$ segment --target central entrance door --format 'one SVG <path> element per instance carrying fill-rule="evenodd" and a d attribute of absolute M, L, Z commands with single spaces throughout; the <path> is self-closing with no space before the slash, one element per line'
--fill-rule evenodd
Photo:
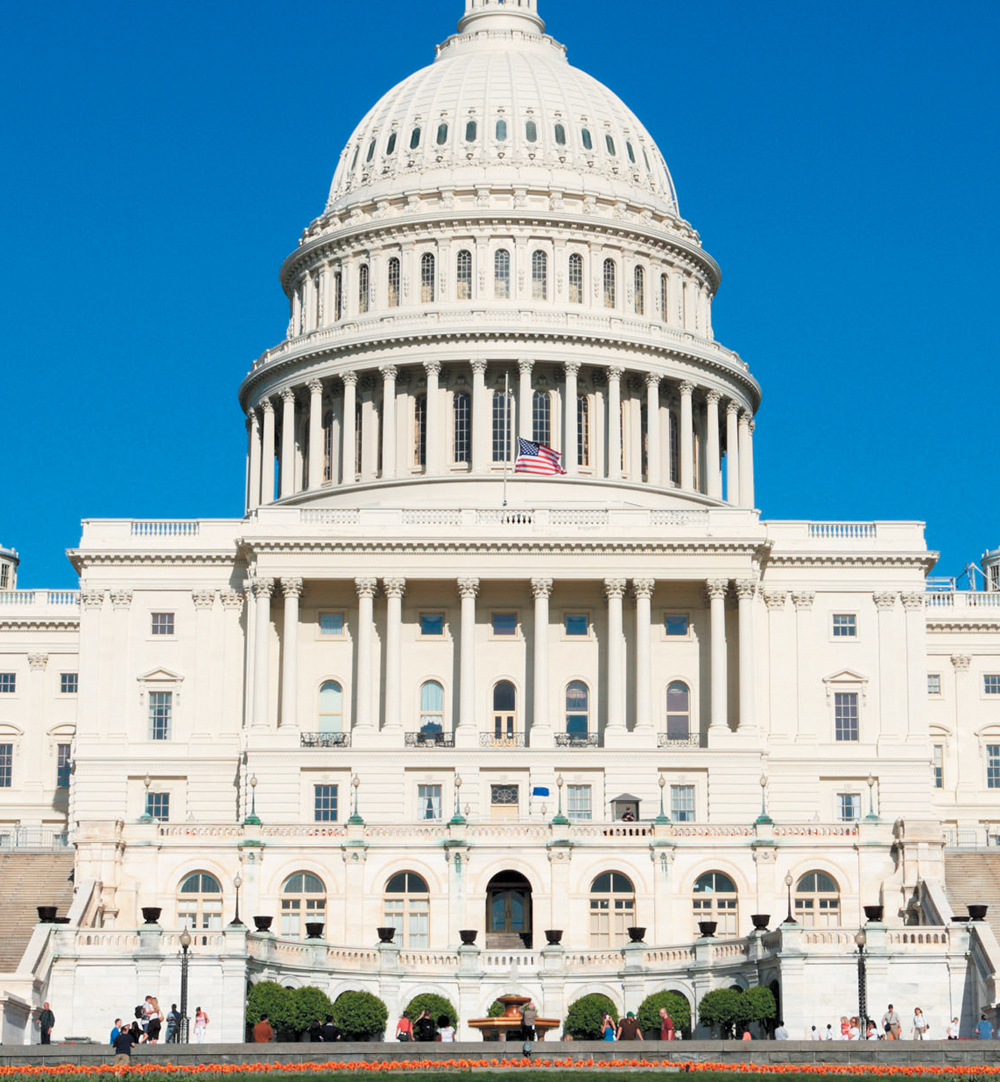
<path fill-rule="evenodd" d="M 505 870 L 492 878 L 487 888 L 486 909 L 486 945 L 488 949 L 506 949 L 532 946 L 532 922 L 531 887 L 527 879 L 519 873 Z"/>

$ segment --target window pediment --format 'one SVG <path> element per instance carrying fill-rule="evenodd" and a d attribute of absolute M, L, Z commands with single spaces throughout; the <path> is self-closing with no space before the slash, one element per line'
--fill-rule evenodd
<path fill-rule="evenodd" d="M 827 700 L 830 701 L 834 693 L 841 691 L 860 691 L 863 703 L 867 701 L 867 693 L 868 677 L 852 669 L 844 669 L 823 678 Z"/>

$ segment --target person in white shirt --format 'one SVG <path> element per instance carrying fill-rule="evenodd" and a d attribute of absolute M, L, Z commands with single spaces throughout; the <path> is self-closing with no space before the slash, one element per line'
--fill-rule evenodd
<path fill-rule="evenodd" d="M 848 1040 L 855 1041 L 861 1039 L 861 1032 L 858 1019 L 855 1017 L 851 1017 L 847 1038 Z"/>
<path fill-rule="evenodd" d="M 450 1024 L 450 1020 L 447 1015 L 441 1015 L 438 1019 L 438 1033 L 440 1042 L 454 1042 L 456 1034 L 454 1027 Z"/>
<path fill-rule="evenodd" d="M 813 1025 L 810 1030 L 809 1037 L 810 1040 L 821 1040 L 821 1035 L 819 1031 L 815 1025 Z"/>
<path fill-rule="evenodd" d="M 822 1039 L 830 1041 L 834 1039 L 834 1034 L 832 1024 L 828 1024 L 825 1032 Z"/>
<path fill-rule="evenodd" d="M 956 1016 L 946 1027 L 946 1036 L 948 1040 L 959 1040 L 960 1029 L 959 1020 Z"/>
<path fill-rule="evenodd" d="M 789 1035 L 783 1021 L 780 1021 L 774 1032 L 774 1040 L 790 1040 Z"/>
<path fill-rule="evenodd" d="M 913 1039 L 918 1040 L 923 1040 L 928 1029 L 928 1023 L 921 1009 L 918 1007 L 914 1009 L 914 1015 L 912 1023 L 912 1031 Z"/>

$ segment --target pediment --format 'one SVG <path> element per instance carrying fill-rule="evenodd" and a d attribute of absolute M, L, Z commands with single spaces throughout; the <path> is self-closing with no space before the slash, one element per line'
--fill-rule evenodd
<path fill-rule="evenodd" d="M 184 677 L 176 672 L 163 668 L 158 668 L 136 677 L 140 683 L 179 683 L 183 681 Z"/>
<path fill-rule="evenodd" d="M 832 693 L 838 690 L 860 690 L 862 694 L 862 699 L 866 701 L 868 677 L 852 669 L 846 668 L 822 678 L 826 688 L 826 693 L 828 700 Z"/>

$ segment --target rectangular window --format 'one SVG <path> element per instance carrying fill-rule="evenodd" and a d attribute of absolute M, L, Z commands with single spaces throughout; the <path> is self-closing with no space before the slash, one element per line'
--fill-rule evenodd
<path fill-rule="evenodd" d="M 859 741 L 858 693 L 854 692 L 839 693 L 835 694 L 835 741 Z"/>
<path fill-rule="evenodd" d="M 163 792 L 146 792 L 146 815 L 152 819 L 158 821 L 169 821 L 170 794 Z"/>
<path fill-rule="evenodd" d="M 78 673 L 60 673 L 60 694 L 78 694 Z"/>
<path fill-rule="evenodd" d="M 337 805 L 338 789 L 337 785 L 322 784 L 314 786 L 314 819 L 318 822 L 333 822 L 337 820 Z"/>
<path fill-rule="evenodd" d="M 585 613 L 567 613 L 564 617 L 564 628 L 566 636 L 589 636 L 589 616 Z"/>
<path fill-rule="evenodd" d="M 509 461 L 511 457 L 511 424 L 513 400 L 512 391 L 499 391 L 493 393 L 492 410 L 492 461 L 497 462 Z"/>
<path fill-rule="evenodd" d="M 927 679 L 927 690 L 929 695 L 936 696 L 941 694 L 941 678 L 940 674 L 928 674 Z"/>
<path fill-rule="evenodd" d="M 7 589 L 9 582 L 9 573 L 10 565 L 5 563 L 0 565 L 0 589 Z"/>
<path fill-rule="evenodd" d="M 12 774 L 13 744 L 9 743 L 4 743 L 0 745 L 0 787 L 6 788 L 12 786 Z"/>
<path fill-rule="evenodd" d="M 150 740 L 168 740 L 171 736 L 172 708 L 172 692 L 149 692 L 149 718 Z"/>
<path fill-rule="evenodd" d="M 466 464 L 471 463 L 471 396 L 466 392 L 457 392 L 454 397 L 453 406 L 453 420 L 454 424 L 453 441 L 453 459 L 455 463 Z"/>
<path fill-rule="evenodd" d="M 16 674 L 9 672 L 0 672 L 0 694 L 14 694 L 16 690 Z"/>
<path fill-rule="evenodd" d="M 436 820 L 442 818 L 442 786 L 438 784 L 418 785 L 418 819 L 427 820 Z"/>
<path fill-rule="evenodd" d="M 944 747 L 941 745 L 934 745 L 932 750 L 933 754 L 933 781 L 935 789 L 943 789 L 943 767 Z"/>
<path fill-rule="evenodd" d="M 686 614 L 667 613 L 664 617 L 664 625 L 666 636 L 686 637 L 689 633 L 689 616 Z"/>
<path fill-rule="evenodd" d="M 57 747 L 57 778 L 56 785 L 58 789 L 68 789 L 70 781 L 71 760 L 70 755 L 71 746 L 68 744 L 59 744 Z"/>
<path fill-rule="evenodd" d="M 592 789 L 590 785 L 577 785 L 569 784 L 567 788 L 567 817 L 572 820 L 590 820 L 592 816 Z"/>
<path fill-rule="evenodd" d="M 996 788 L 1000 788 L 1000 745 L 987 745 L 987 787 L 992 789 Z"/>
<path fill-rule="evenodd" d="M 426 460 L 427 434 L 426 428 L 427 408 L 427 394 L 419 394 L 414 401 L 413 455 L 415 467 L 426 467 Z"/>
<path fill-rule="evenodd" d="M 984 694 L 989 695 L 1000 695 L 1000 674 L 984 674 Z"/>
<path fill-rule="evenodd" d="M 492 634 L 496 637 L 511 637 L 516 636 L 517 630 L 517 614 L 513 612 L 492 613 Z"/>
<path fill-rule="evenodd" d="M 695 817 L 695 807 L 694 803 L 695 791 L 693 785 L 671 785 L 670 790 L 670 817 L 675 822 L 693 822 Z"/>
<path fill-rule="evenodd" d="M 319 627 L 320 635 L 324 637 L 342 637 L 344 633 L 345 625 L 344 613 L 335 612 L 321 612 L 319 615 Z"/>
<path fill-rule="evenodd" d="M 421 613 L 419 618 L 420 622 L 420 632 L 421 636 L 430 637 L 440 637 L 444 635 L 444 626 L 445 618 L 443 613 Z"/>
<path fill-rule="evenodd" d="M 859 793 L 837 793 L 838 822 L 857 822 L 860 818 L 861 797 Z"/>
<path fill-rule="evenodd" d="M 174 635 L 174 613 L 154 613 L 151 614 L 151 633 L 155 636 L 170 636 Z"/>
<path fill-rule="evenodd" d="M 833 637 L 837 638 L 856 637 L 857 633 L 857 619 L 855 614 L 833 614 L 832 621 L 832 625 Z"/>

